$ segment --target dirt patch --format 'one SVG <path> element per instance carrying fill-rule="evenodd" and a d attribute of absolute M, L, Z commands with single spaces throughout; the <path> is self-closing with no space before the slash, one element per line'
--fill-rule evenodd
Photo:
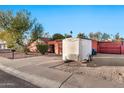
<path fill-rule="evenodd" d="M 68 64 L 66 63 L 62 65 L 55 67 L 53 68 L 56 69 L 63 71 L 68 72 L 75 74 L 81 75 L 94 78 L 99 78 L 101 80 L 106 80 L 114 82 L 123 83 L 124 83 L 124 67 L 91 67 L 83 66 L 73 62 L 74 63 L 68 63 Z"/>
<path fill-rule="evenodd" d="M 93 60 L 91 63 L 85 63 L 73 62 L 67 63 L 54 67 L 54 69 L 57 69 L 62 71 L 69 72 L 75 74 L 81 75 L 83 76 L 95 78 L 99 78 L 99 80 L 105 80 L 113 82 L 122 83 L 123 85 L 124 81 L 124 55 L 112 55 L 106 54 L 108 55 L 102 54 L 104 55 L 100 54 L 100 55 L 98 54 Z"/>

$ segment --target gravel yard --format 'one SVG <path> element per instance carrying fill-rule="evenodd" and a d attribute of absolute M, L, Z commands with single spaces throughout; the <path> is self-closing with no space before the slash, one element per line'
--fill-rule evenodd
<path fill-rule="evenodd" d="M 95 78 L 99 78 L 99 80 L 105 80 L 113 82 L 118 82 L 116 83 L 123 84 L 124 82 L 124 55 L 107 54 L 98 54 L 98 55 L 94 57 L 93 61 L 89 63 L 83 63 L 75 62 L 65 63 L 61 65 L 53 67 L 55 68 L 53 69 L 57 69 L 62 71 L 69 72 L 75 74 L 81 75 L 94 78 L 95 80 Z"/>

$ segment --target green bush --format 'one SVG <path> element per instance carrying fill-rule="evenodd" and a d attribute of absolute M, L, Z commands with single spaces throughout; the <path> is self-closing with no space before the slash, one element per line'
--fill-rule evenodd
<path fill-rule="evenodd" d="M 44 55 L 48 50 L 48 45 L 43 44 L 39 44 L 36 46 L 38 51 L 42 54 Z"/>
<path fill-rule="evenodd" d="M 30 53 L 30 50 L 25 46 L 23 49 L 24 53 L 27 54 L 28 54 L 29 51 Z"/>

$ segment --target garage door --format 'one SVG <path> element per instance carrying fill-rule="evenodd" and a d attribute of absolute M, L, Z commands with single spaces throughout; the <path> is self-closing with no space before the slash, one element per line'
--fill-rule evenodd
<path fill-rule="evenodd" d="M 121 43 L 113 42 L 100 42 L 99 41 L 98 46 L 99 53 L 103 53 L 114 54 L 121 54 Z"/>

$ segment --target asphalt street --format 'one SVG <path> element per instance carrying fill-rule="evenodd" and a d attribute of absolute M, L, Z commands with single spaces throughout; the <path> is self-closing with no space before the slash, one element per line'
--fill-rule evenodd
<path fill-rule="evenodd" d="M 11 75 L 0 70 L 0 88 L 38 88 L 38 87 L 26 81 Z"/>

